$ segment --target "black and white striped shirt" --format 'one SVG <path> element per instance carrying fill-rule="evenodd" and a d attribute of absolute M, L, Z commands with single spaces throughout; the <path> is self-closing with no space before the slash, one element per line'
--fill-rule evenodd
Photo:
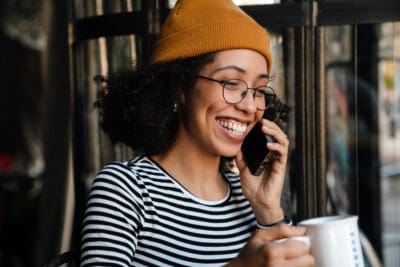
<path fill-rule="evenodd" d="M 230 185 L 229 194 L 221 201 L 205 201 L 195 196 L 188 191 L 151 159 L 145 156 L 141 156 L 127 162 L 114 162 L 104 167 L 95 178 L 89 197 L 84 222 L 82 234 L 81 266 L 220 266 L 234 258 L 249 238 L 256 228 L 255 218 L 250 205 L 242 193 L 239 175 L 225 172 L 224 176 Z"/>

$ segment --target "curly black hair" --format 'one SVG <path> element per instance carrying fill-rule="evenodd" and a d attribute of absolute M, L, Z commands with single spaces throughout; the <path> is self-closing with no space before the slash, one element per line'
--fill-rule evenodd
<path fill-rule="evenodd" d="M 190 99 L 196 79 L 201 67 L 211 62 L 214 58 L 215 52 L 199 56 L 162 63 L 152 63 L 144 66 L 140 66 L 135 70 L 116 73 L 102 78 L 105 83 L 105 88 L 100 94 L 95 106 L 99 108 L 101 120 L 101 126 L 103 130 L 109 137 L 113 143 L 123 143 L 135 150 L 150 155 L 160 154 L 167 151 L 175 141 L 179 122 L 179 116 L 175 109 L 177 103 L 179 108 L 182 93 L 188 99 Z"/>

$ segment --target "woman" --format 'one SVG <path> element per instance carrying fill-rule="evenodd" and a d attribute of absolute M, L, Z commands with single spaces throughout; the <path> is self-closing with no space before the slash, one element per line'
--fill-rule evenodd
<path fill-rule="evenodd" d="M 263 95 L 273 93 L 268 86 L 271 63 L 268 33 L 229 0 L 185 0 L 177 3 L 164 24 L 154 49 L 152 63 L 137 70 L 110 78 L 105 92 L 98 104 L 102 114 L 102 127 L 114 142 L 123 142 L 143 154 L 127 162 L 114 162 L 103 168 L 95 178 L 88 202 L 82 235 L 81 266 L 313 266 L 313 260 L 303 242 L 292 240 L 277 243 L 273 240 L 303 235 L 306 229 L 286 224 L 280 202 L 286 167 L 289 142 L 285 134 L 273 121 L 261 120 L 263 133 L 274 137 L 277 142 L 266 144 L 269 150 L 274 151 L 279 155 L 269 171 L 255 177 L 250 173 L 240 150 L 245 137 L 261 118 L 269 103 Z M 234 173 L 224 166 L 233 158 L 241 175 Z"/>

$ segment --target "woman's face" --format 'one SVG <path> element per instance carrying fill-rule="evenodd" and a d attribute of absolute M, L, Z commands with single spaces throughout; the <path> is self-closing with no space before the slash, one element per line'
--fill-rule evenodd
<path fill-rule="evenodd" d="M 257 110 L 251 90 L 240 103 L 234 104 L 230 104 L 225 101 L 222 94 L 222 85 L 217 82 L 199 78 L 195 84 L 192 97 L 185 103 L 184 124 L 182 125 L 187 138 L 205 152 L 218 156 L 233 157 L 239 152 L 242 143 L 245 137 L 250 130 L 262 116 L 263 111 Z M 216 53 L 213 61 L 200 69 L 199 74 L 216 80 L 240 79 L 246 82 L 249 87 L 253 88 L 268 84 L 268 74 L 266 59 L 260 54 L 252 50 L 242 49 L 235 49 L 233 50 L 227 50 Z"/>

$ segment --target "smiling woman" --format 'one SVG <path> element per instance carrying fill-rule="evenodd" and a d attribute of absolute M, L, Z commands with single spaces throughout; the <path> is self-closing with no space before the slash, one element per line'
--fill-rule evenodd
<path fill-rule="evenodd" d="M 304 234 L 305 228 L 287 225 L 280 202 L 286 169 L 289 143 L 285 133 L 274 122 L 261 119 L 268 102 L 275 93 L 269 86 L 269 73 L 272 65 L 268 33 L 230 0 L 178 1 L 162 28 L 154 48 L 152 62 L 133 71 L 105 78 L 106 87 L 97 104 L 101 112 L 103 128 L 113 142 L 124 142 L 142 154 L 129 161 L 114 162 L 104 167 L 95 178 L 88 201 L 82 232 L 81 265 L 86 266 L 108 265 L 121 266 L 269 266 L 275 265 L 313 266 L 313 258 L 309 255 L 307 246 L 300 241 L 274 242 L 274 240 Z M 273 137 L 276 142 L 263 144 L 278 155 L 271 168 L 257 176 L 252 175 L 242 157 L 241 146 L 247 134 L 260 121 L 262 133 Z M 226 157 L 235 160 L 239 174 L 221 167 Z"/>
<path fill-rule="evenodd" d="M 202 146 L 195 146 L 197 151 L 192 151 L 194 155 L 200 155 L 205 152 L 216 156 L 233 157 L 238 153 L 247 131 L 237 135 L 238 131 L 233 129 L 251 129 L 262 116 L 263 110 L 258 109 L 256 100 L 252 94 L 247 94 L 248 90 L 247 86 L 239 88 L 239 98 L 234 101 L 227 101 L 226 85 L 221 88 L 220 84 L 211 81 L 208 79 L 220 80 L 235 81 L 236 83 L 229 82 L 230 89 L 237 84 L 237 81 L 247 81 L 255 87 L 259 87 L 264 86 L 268 81 L 263 77 L 267 76 L 267 66 L 265 58 L 257 52 L 245 49 L 233 49 L 217 52 L 213 61 L 201 68 L 199 72 L 201 77 L 209 77 L 209 79 L 201 78 L 195 83 L 193 95 L 187 102 L 190 107 L 185 118 L 189 118 L 185 124 L 188 125 L 187 130 L 184 126 L 178 134 L 186 134 L 187 137 L 178 135 L 178 139 L 199 143 L 203 142 Z M 188 144 L 181 142 L 176 145 L 179 145 L 189 148 Z M 225 125 L 232 126 L 232 128 L 220 127 Z"/>

